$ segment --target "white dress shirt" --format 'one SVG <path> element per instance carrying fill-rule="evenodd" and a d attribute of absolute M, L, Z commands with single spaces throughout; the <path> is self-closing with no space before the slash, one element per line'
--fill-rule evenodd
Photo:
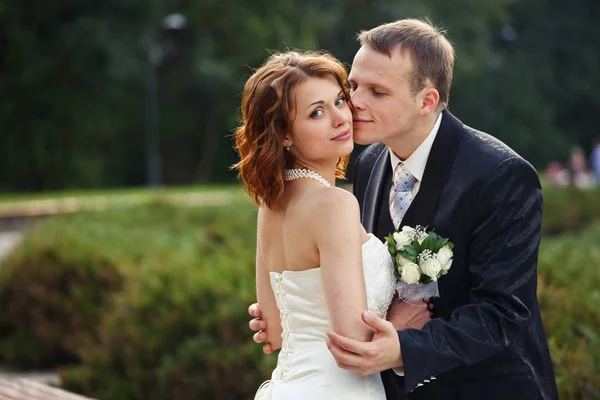
<path fill-rule="evenodd" d="M 413 200 L 419 191 L 424 172 L 431 149 L 441 124 L 442 113 L 440 113 L 432 129 L 427 137 L 411 155 L 407 159 L 403 161 L 389 148 L 392 170 L 393 175 L 397 165 L 402 161 L 408 170 L 416 179 L 416 182 L 413 187 L 412 192 Z M 392 182 L 390 189 L 390 204 L 394 192 L 395 182 Z"/>
<path fill-rule="evenodd" d="M 390 149 L 389 149 L 392 167 L 392 173 L 393 175 L 397 165 L 401 162 L 403 162 L 408 171 L 417 179 L 412 189 L 412 198 L 414 199 L 420 188 L 424 172 L 431 149 L 441 124 L 442 117 L 442 113 L 440 113 L 432 129 L 427 137 L 407 159 L 403 161 Z M 392 370 L 399 376 L 404 376 L 404 368 L 396 368 Z M 395 182 L 392 182 L 390 190 L 390 204 L 394 193 Z"/>

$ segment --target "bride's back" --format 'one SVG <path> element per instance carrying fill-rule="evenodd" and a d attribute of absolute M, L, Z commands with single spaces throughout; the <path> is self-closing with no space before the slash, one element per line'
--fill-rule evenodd
<path fill-rule="evenodd" d="M 319 256 L 314 233 L 315 220 L 314 203 L 312 199 L 315 192 L 326 190 L 340 190 L 334 188 L 316 187 L 310 182 L 294 182 L 286 185 L 280 204 L 281 209 L 273 210 L 263 207 L 259 208 L 258 221 L 258 228 L 257 232 L 261 255 L 269 272 L 298 271 L 320 267 Z"/>

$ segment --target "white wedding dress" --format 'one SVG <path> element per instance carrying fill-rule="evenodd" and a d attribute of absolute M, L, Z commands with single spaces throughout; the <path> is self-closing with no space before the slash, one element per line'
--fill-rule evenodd
<path fill-rule="evenodd" d="M 365 377 L 338 367 L 326 344 L 326 333 L 332 330 L 329 313 L 322 284 L 320 267 L 302 271 L 285 271 L 281 273 L 270 272 L 271 283 L 280 313 L 282 328 L 282 347 L 278 356 L 277 368 L 273 371 L 271 380 L 262 384 L 257 393 L 255 399 L 262 400 L 307 400 L 325 400 L 336 399 L 355 400 L 385 399 L 384 389 L 379 372 Z M 391 258 L 386 245 L 370 233 L 370 238 L 362 247 L 363 266 L 369 311 L 380 317 L 384 316 L 391 302 L 396 282 Z"/>

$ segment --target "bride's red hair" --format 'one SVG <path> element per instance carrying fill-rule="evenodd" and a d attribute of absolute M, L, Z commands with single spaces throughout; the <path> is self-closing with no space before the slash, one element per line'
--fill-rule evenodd
<path fill-rule="evenodd" d="M 292 166 L 294 162 L 293 156 L 284 149 L 283 142 L 292 125 L 293 93 L 296 86 L 310 77 L 324 78 L 330 76 L 334 78 L 349 100 L 349 93 L 345 85 L 347 74 L 342 63 L 327 53 L 289 51 L 273 55 L 250 77 L 245 86 L 242 98 L 242 122 L 235 132 L 235 146 L 241 160 L 232 167 L 238 170 L 238 175 L 251 199 L 259 206 L 264 206 L 276 210 L 284 189 L 284 169 Z M 336 178 L 344 178 L 350 155 L 338 159 L 336 170 Z"/>

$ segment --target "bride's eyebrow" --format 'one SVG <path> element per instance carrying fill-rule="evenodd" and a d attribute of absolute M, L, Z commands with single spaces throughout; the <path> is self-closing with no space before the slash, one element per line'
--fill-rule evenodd
<path fill-rule="evenodd" d="M 322 100 L 318 100 L 318 101 L 311 103 L 307 108 L 307 109 L 313 106 L 313 105 L 320 104 L 324 104 L 324 101 Z"/>
<path fill-rule="evenodd" d="M 314 102 L 307 107 L 307 109 L 313 106 L 313 105 L 320 104 L 324 104 L 326 103 L 322 100 L 319 100 Z M 336 97 L 336 98 L 340 98 L 338 97 L 341 96 L 343 92 L 343 88 L 342 90 L 341 88 Z"/>

